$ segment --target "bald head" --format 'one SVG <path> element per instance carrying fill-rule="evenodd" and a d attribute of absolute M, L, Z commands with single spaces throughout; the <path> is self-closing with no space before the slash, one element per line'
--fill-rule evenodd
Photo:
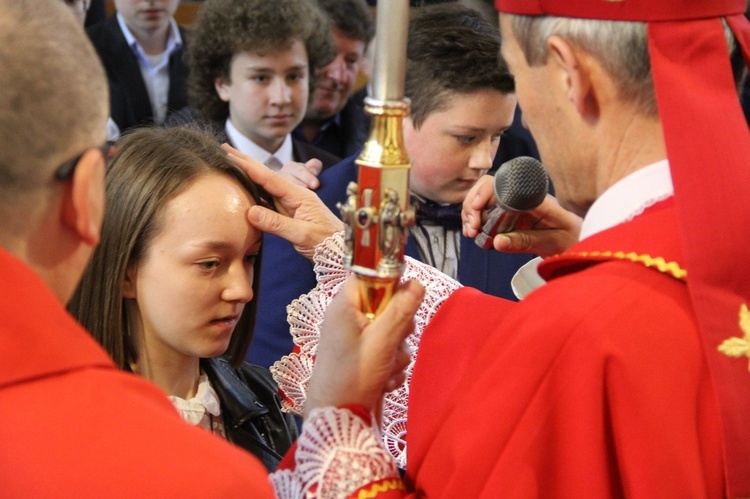
<path fill-rule="evenodd" d="M 84 32 L 67 10 L 64 4 L 56 0 L 0 0 L 0 126 L 0 203 L 12 206 L 23 204 L 24 198 L 40 196 L 52 183 L 55 167 L 104 140 L 108 109 L 107 84 L 102 67 Z"/>

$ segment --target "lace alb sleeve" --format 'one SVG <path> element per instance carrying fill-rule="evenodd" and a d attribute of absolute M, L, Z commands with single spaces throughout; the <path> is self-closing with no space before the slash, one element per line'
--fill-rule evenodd
<path fill-rule="evenodd" d="M 325 407 L 312 410 L 305 421 L 302 432 L 296 443 L 293 469 L 283 469 L 272 473 L 269 478 L 279 499 L 316 498 L 343 498 L 368 485 L 388 483 L 391 489 L 405 489 L 394 460 L 384 449 L 372 415 L 364 419 L 362 414 L 358 415 L 346 408 Z"/>
<path fill-rule="evenodd" d="M 316 248 L 313 260 L 318 284 L 315 289 L 295 300 L 287 308 L 290 330 L 296 347 L 295 352 L 282 358 L 271 367 L 271 371 L 285 397 L 283 404 L 286 411 L 302 414 L 306 390 L 312 370 L 322 321 L 327 307 L 350 272 L 343 267 L 344 243 L 342 231 L 328 238 Z M 422 332 L 443 302 L 461 285 L 456 281 L 430 266 L 407 257 L 402 280 L 417 279 L 425 288 L 425 299 L 415 315 L 415 331 L 406 339 L 413 358 L 406 370 L 407 380 L 401 387 L 385 396 L 382 417 L 382 437 L 385 447 L 401 468 L 406 468 L 406 420 L 410 381 Z"/>

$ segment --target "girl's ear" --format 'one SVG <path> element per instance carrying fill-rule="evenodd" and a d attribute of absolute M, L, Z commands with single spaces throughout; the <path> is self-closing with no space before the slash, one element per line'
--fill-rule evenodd
<path fill-rule="evenodd" d="M 125 278 L 123 284 L 123 289 L 122 294 L 124 298 L 135 299 L 137 295 L 136 291 L 137 271 L 137 266 L 132 265 L 126 270 Z"/>

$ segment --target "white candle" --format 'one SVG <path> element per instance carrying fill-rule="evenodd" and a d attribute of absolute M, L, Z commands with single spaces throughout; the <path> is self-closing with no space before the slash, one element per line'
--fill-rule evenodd
<path fill-rule="evenodd" d="M 377 0 L 375 54 L 373 77 L 373 98 L 380 100 L 401 100 L 404 96 L 404 82 L 409 15 L 409 0 Z"/>

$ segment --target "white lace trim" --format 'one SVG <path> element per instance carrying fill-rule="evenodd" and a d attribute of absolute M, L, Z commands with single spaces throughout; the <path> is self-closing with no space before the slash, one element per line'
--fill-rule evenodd
<path fill-rule="evenodd" d="M 311 292 L 293 301 L 287 308 L 290 332 L 299 351 L 283 357 L 271 367 L 271 371 L 280 388 L 289 400 L 283 402 L 284 410 L 302 415 L 306 391 L 312 371 L 320 330 L 326 308 L 350 273 L 343 266 L 344 245 L 343 231 L 328 238 L 316 248 L 313 260 L 318 284 Z M 382 436 L 384 445 L 402 469 L 406 467 L 406 420 L 410 382 L 417 351 L 423 330 L 442 304 L 461 284 L 430 266 L 406 256 L 405 269 L 401 280 L 417 279 L 425 288 L 425 299 L 415 315 L 415 332 L 406 339 L 413 358 L 406 370 L 407 380 L 401 387 L 385 396 L 382 417 Z"/>
<path fill-rule="evenodd" d="M 392 457 L 383 449 L 380 438 L 372 420 L 368 424 L 348 410 L 329 407 L 313 410 L 305 421 L 302 432 L 297 441 L 297 449 L 295 453 L 295 471 L 283 470 L 269 475 L 277 497 L 282 499 L 306 497 L 311 498 L 338 498 L 345 497 L 366 484 L 386 478 L 399 478 L 398 470 Z"/>

